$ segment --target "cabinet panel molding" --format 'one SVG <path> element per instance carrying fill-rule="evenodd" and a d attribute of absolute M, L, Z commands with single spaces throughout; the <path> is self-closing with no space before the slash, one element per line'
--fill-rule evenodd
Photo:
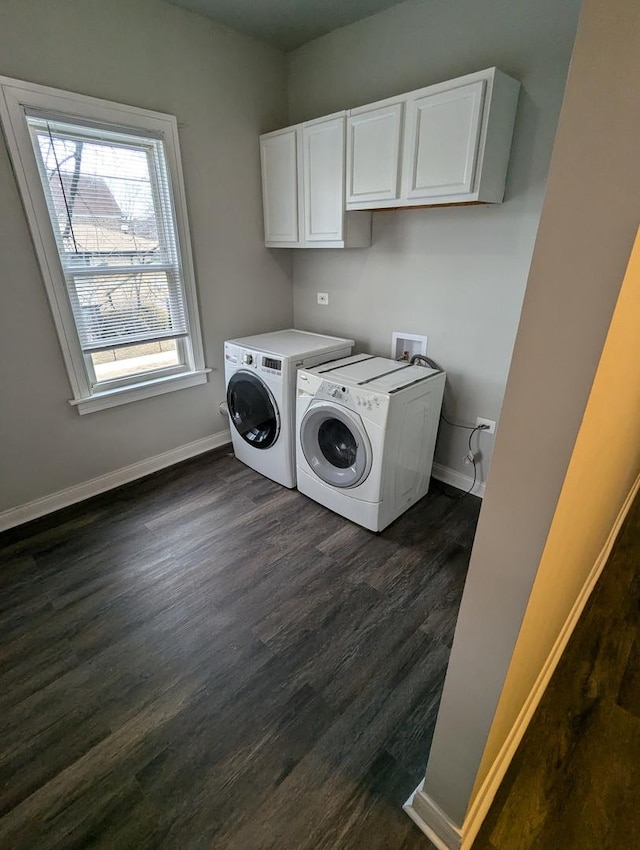
<path fill-rule="evenodd" d="M 398 199 L 400 191 L 400 163 L 404 101 L 399 101 L 390 105 L 369 109 L 353 111 L 349 117 L 347 131 L 347 172 L 348 176 L 347 203 Z"/>
<path fill-rule="evenodd" d="M 403 197 L 407 199 L 428 199 L 440 196 L 465 195 L 473 193 L 485 82 L 481 80 L 476 82 L 447 91 L 410 99 L 408 106 L 407 134 L 404 159 L 404 174 Z"/>
<path fill-rule="evenodd" d="M 401 176 L 400 188 L 394 196 L 389 190 L 388 148 L 384 150 L 383 133 L 363 132 L 349 139 L 346 208 L 354 210 L 492 203 L 503 201 L 520 84 L 496 68 L 488 69 L 351 110 L 350 125 L 363 120 L 361 116 L 385 114 L 392 104 L 403 104 L 404 110 L 400 131 L 403 140 L 399 157 Z"/>
<path fill-rule="evenodd" d="M 345 137 L 347 112 L 343 111 L 318 119 L 260 136 L 265 240 L 266 247 L 307 248 L 337 248 L 366 247 L 371 244 L 371 212 L 345 211 Z"/>
<path fill-rule="evenodd" d="M 345 118 L 344 117 L 303 126 L 304 196 L 304 237 L 306 242 L 343 241 L 344 195 Z"/>
<path fill-rule="evenodd" d="M 265 239 L 266 243 L 286 243 L 289 247 L 300 242 L 299 178 L 298 167 L 298 137 L 297 128 L 293 127 L 262 136 L 260 142 Z"/>
<path fill-rule="evenodd" d="M 503 201 L 520 84 L 495 67 L 260 136 L 265 234 L 267 247 L 365 247 L 371 244 L 371 210 L 416 207 L 499 203 Z"/>

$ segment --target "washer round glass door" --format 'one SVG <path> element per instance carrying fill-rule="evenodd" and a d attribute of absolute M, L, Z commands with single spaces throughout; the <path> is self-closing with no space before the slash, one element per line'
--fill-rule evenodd
<path fill-rule="evenodd" d="M 249 371 L 240 370 L 232 375 L 227 385 L 227 401 L 231 420 L 240 436 L 250 445 L 258 449 L 267 449 L 275 443 L 280 430 L 280 418 L 275 400 L 269 389 L 261 379 Z"/>
<path fill-rule="evenodd" d="M 300 428 L 300 440 L 303 453 L 307 462 L 316 475 L 326 483 L 336 487 L 346 488 L 353 487 L 363 482 L 370 472 L 372 459 L 370 443 L 363 425 L 358 417 L 346 408 L 330 403 L 313 404 L 303 418 Z"/>

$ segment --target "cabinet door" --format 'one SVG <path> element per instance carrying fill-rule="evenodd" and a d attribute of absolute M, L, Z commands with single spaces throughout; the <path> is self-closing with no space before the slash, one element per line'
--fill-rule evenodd
<path fill-rule="evenodd" d="M 477 81 L 454 89 L 411 99 L 408 105 L 407 128 L 403 167 L 403 197 L 410 199 L 470 194 L 473 190 L 485 86 L 485 81 Z"/>
<path fill-rule="evenodd" d="M 344 149 L 345 117 L 340 117 L 303 125 L 304 197 L 304 238 L 306 243 L 343 241 L 344 235 Z"/>
<path fill-rule="evenodd" d="M 402 123 L 404 103 L 398 102 L 393 104 L 371 109 L 354 110 L 349 118 L 347 136 L 347 204 L 392 200 L 399 197 L 400 162 Z"/>
<path fill-rule="evenodd" d="M 265 239 L 265 243 L 279 243 L 291 246 L 300 242 L 299 211 L 298 142 L 298 129 L 293 127 L 278 132 L 265 135 L 260 138 Z"/>

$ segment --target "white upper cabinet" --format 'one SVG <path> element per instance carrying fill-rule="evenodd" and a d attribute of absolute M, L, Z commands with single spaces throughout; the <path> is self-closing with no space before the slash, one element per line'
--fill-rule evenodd
<path fill-rule="evenodd" d="M 455 195 L 466 195 L 472 192 L 476 166 L 485 81 L 478 81 L 467 85 L 434 94 L 419 96 L 410 96 L 407 105 L 407 130 L 403 166 L 403 197 L 407 199 L 426 199 Z"/>
<path fill-rule="evenodd" d="M 475 73 L 260 136 L 265 234 L 267 247 L 324 248 L 367 247 L 371 240 L 371 209 L 482 203 L 499 203 L 503 201 L 520 84 L 495 68 Z"/>
<path fill-rule="evenodd" d="M 260 136 L 265 234 L 265 244 L 269 247 L 303 248 L 307 247 L 326 248 L 367 247 L 371 241 L 371 214 L 367 212 L 345 212 L 345 147 L 346 111 Z"/>
<path fill-rule="evenodd" d="M 307 242 L 341 241 L 343 237 L 344 201 L 344 146 L 345 116 L 333 119 L 304 124 L 302 130 L 304 174 L 304 237 Z"/>
<path fill-rule="evenodd" d="M 405 101 L 396 99 L 372 106 L 365 106 L 351 111 L 347 127 L 347 168 L 348 182 L 346 204 L 396 200 L 400 197 L 400 159 Z"/>
<path fill-rule="evenodd" d="M 495 68 L 487 70 L 411 92 L 391 99 L 352 110 L 349 118 L 347 188 L 346 205 L 349 210 L 471 203 L 500 203 L 503 199 L 520 84 Z"/>
<path fill-rule="evenodd" d="M 294 247 L 300 243 L 302 209 L 299 205 L 298 133 L 296 128 L 288 128 L 261 136 L 260 141 L 265 238 L 266 243 L 288 247 Z"/>

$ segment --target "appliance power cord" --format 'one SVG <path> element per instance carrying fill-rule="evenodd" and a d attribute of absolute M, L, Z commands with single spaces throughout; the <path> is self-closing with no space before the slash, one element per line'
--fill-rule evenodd
<path fill-rule="evenodd" d="M 453 422 L 444 414 L 444 407 L 440 413 L 440 417 L 444 422 L 452 427 L 464 429 L 470 431 L 468 440 L 469 456 L 473 465 L 474 472 L 472 485 L 468 490 L 460 494 L 455 494 L 447 493 L 442 487 L 441 491 L 447 498 L 458 500 L 462 499 L 472 493 L 477 481 L 477 465 L 472 447 L 472 439 L 475 433 L 488 429 L 487 424 L 472 426 Z M 441 367 L 436 362 L 424 355 L 420 354 L 416 354 L 410 358 L 411 365 L 417 365 L 418 363 L 440 371 Z"/>

